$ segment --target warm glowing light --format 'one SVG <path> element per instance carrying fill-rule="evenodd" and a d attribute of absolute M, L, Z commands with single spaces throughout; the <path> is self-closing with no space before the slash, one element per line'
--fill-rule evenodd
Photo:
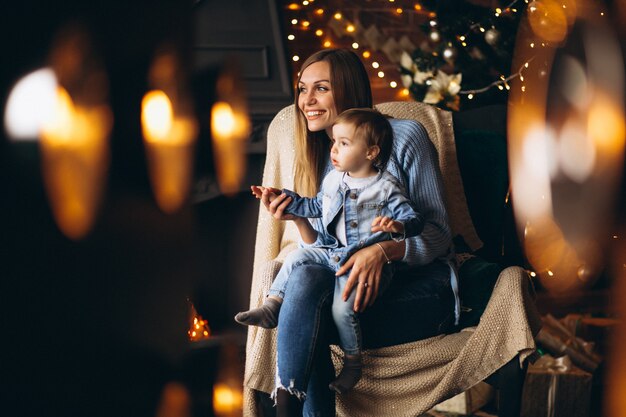
<path fill-rule="evenodd" d="M 199 315 L 195 307 L 191 301 L 189 301 L 189 329 L 187 332 L 189 340 L 193 342 L 196 341 L 205 339 L 209 337 L 211 332 L 210 328 L 207 321 L 203 319 L 201 315 Z"/>
<path fill-rule="evenodd" d="M 300 6 L 299 5 L 295 3 L 292 3 L 288 5 L 288 9 L 291 10 L 299 10 L 300 8 Z"/>
<path fill-rule="evenodd" d="M 175 116 L 172 104 L 168 96 L 162 90 L 152 90 L 145 95 L 142 101 L 142 108 L 141 119 L 151 183 L 157 204 L 165 213 L 172 213 L 178 210 L 184 203 L 190 187 L 193 167 L 193 144 L 196 138 L 196 123 L 190 119 L 180 116 Z"/>
<path fill-rule="evenodd" d="M 401 14 L 403 13 L 403 9 L 401 8 L 397 8 L 396 11 L 397 14 Z"/>
<path fill-rule="evenodd" d="M 163 91 L 155 90 L 145 94 L 142 104 L 142 125 L 146 139 L 152 141 L 166 140 L 172 127 L 173 115 L 172 105 L 166 94 Z"/>
<path fill-rule="evenodd" d="M 218 415 L 229 415 L 229 413 L 240 411 L 243 405 L 243 395 L 240 390 L 236 390 L 223 383 L 219 383 L 214 386 L 213 397 L 213 402 L 214 412 Z"/>
<path fill-rule="evenodd" d="M 315 13 L 318 15 L 323 15 L 324 13 L 324 9 L 318 8 L 320 9 L 316 9 Z"/>
<path fill-rule="evenodd" d="M 342 18 L 342 14 L 340 12 L 336 12 L 333 17 L 337 20 L 341 20 Z"/>
<path fill-rule="evenodd" d="M 346 27 L 346 31 L 349 33 L 351 33 L 355 32 L 355 26 L 351 24 Z"/>
<path fill-rule="evenodd" d="M 183 417 L 192 415 L 191 404 L 191 397 L 186 387 L 182 383 L 176 382 L 168 382 L 163 388 L 161 392 L 161 397 L 159 401 L 154 417 Z"/>
<path fill-rule="evenodd" d="M 53 71 L 47 67 L 28 74 L 18 81 L 11 91 L 6 105 L 5 116 L 5 127 L 9 137 L 18 140 L 34 140 L 38 139 L 42 125 L 52 117 L 56 100 L 57 80 Z"/>
<path fill-rule="evenodd" d="M 332 45 L 331 41 L 328 41 L 328 40 L 324 42 L 323 45 L 324 47 L 328 48 L 332 46 Z"/>
<path fill-rule="evenodd" d="M 308 21 L 302 21 L 302 26 L 306 28 L 308 28 L 310 26 L 310 22 Z"/>
<path fill-rule="evenodd" d="M 528 14 L 528 20 L 533 31 L 537 36 L 546 41 L 551 42 L 561 42 L 567 34 L 568 26 L 567 16 L 565 12 L 556 0 L 543 0 L 533 2 L 534 11 Z"/>
<path fill-rule="evenodd" d="M 217 166 L 219 183 L 222 191 L 226 194 L 233 194 L 237 192 L 244 175 L 246 161 L 245 156 L 246 148 L 246 144 L 250 130 L 250 121 L 247 114 L 233 108 L 229 103 L 222 101 L 218 101 L 213 105 L 211 115 L 211 129 L 215 153 L 215 161 Z"/>
<path fill-rule="evenodd" d="M 626 130 L 623 112 L 617 105 L 613 103 L 607 98 L 597 97 L 592 104 L 588 113 L 588 134 L 601 154 L 607 157 L 614 157 L 623 154 L 626 135 Z"/>
<path fill-rule="evenodd" d="M 321 29 L 317 29 L 315 33 L 317 37 L 318 36 L 322 36 L 324 33 L 325 32 Z"/>
<path fill-rule="evenodd" d="M 576 0 L 541 0 L 530 3 L 528 19 L 533 32 L 530 36 L 541 39 L 532 43 L 531 38 L 520 36 L 513 67 L 529 68 L 528 56 L 533 56 L 533 69 L 518 78 L 525 84 L 511 90 L 508 120 L 509 143 L 508 148 L 511 189 L 518 227 L 524 230 L 523 242 L 526 258 L 536 272 L 543 287 L 552 292 L 568 292 L 590 287 L 604 270 L 608 245 L 607 230 L 615 214 L 615 188 L 623 170 L 624 139 L 625 135 L 623 101 L 623 68 L 618 44 L 603 29 L 607 22 L 594 21 L 590 13 L 575 16 Z M 564 43 L 575 17 L 581 20 L 580 43 L 576 37 L 576 53 L 569 55 L 570 42 Z M 565 101 L 548 109 L 552 95 Z M 503 79 L 502 88 L 510 88 Z M 561 47 L 565 54 L 556 55 Z M 552 61 L 559 63 L 552 68 Z"/>
<path fill-rule="evenodd" d="M 422 10 L 422 6 L 420 4 L 416 4 L 415 3 L 414 8 L 416 11 L 420 11 Z"/>
<path fill-rule="evenodd" d="M 400 93 L 401 93 L 402 96 L 407 97 L 409 96 L 410 92 L 407 88 L 403 88 Z"/>
<path fill-rule="evenodd" d="M 79 239 L 85 236 L 93 224 L 104 186 L 109 159 L 108 137 L 112 123 L 109 107 L 84 108 L 75 106 L 71 97 L 63 87 L 58 87 L 52 115 L 43 125 L 41 131 L 41 148 L 44 180 L 55 220 L 63 233 L 72 239 Z"/>
<path fill-rule="evenodd" d="M 234 133 L 237 127 L 234 113 L 230 105 L 224 102 L 218 102 L 213 106 L 212 115 L 212 128 L 214 135 L 216 134 L 218 138 L 225 140 L 229 139 Z"/>
<path fill-rule="evenodd" d="M 363 58 L 367 59 L 371 57 L 371 52 L 369 51 L 364 51 L 362 54 Z"/>

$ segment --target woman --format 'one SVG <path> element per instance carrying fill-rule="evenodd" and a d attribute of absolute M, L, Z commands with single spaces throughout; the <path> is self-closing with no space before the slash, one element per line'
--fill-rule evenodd
<path fill-rule="evenodd" d="M 451 235 L 443 200 L 443 193 L 436 153 L 423 127 L 414 121 L 390 120 L 394 133 L 394 146 L 387 170 L 399 179 L 417 208 L 425 217 L 424 230 L 420 235 L 401 242 L 389 241 L 361 249 L 351 256 L 337 274 L 349 273 L 344 294 L 356 293 L 354 310 L 363 313 L 363 343 L 367 349 L 431 337 L 444 331 L 451 322 L 455 311 L 455 292 L 452 287 L 450 266 L 446 259 L 451 247 Z M 293 270 L 279 318 L 277 336 L 277 372 L 276 381 L 277 415 L 301 415 L 304 407 L 304 415 L 335 416 L 334 395 L 327 386 L 334 377 L 329 348 L 333 335 L 330 313 L 335 276 L 331 269 L 318 265 L 301 265 Z M 314 54 L 304 62 L 296 88 L 295 101 L 295 190 L 302 195 L 315 196 L 321 179 L 332 167 L 328 162 L 330 129 L 338 114 L 347 109 L 357 107 L 372 107 L 371 90 L 366 70 L 357 55 L 350 51 L 329 48 Z M 387 293 L 376 304 L 382 267 L 389 260 L 402 260 L 412 266 L 408 270 L 396 277 Z M 291 218 L 283 212 L 289 202 L 286 193 L 270 201 L 268 194 L 260 199 L 275 219 L 284 220 Z M 401 312 L 393 311 L 396 305 L 411 305 L 414 321 L 408 330 Z M 368 317 L 368 312 L 377 308 L 376 313 Z M 376 326 L 382 319 L 386 326 Z"/>

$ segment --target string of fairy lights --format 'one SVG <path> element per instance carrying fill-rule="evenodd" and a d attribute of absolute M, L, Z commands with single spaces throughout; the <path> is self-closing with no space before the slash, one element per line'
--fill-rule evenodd
<path fill-rule="evenodd" d="M 506 33 L 513 39 L 504 39 L 497 27 L 504 22 L 518 21 L 526 10 L 541 20 L 532 30 L 555 30 L 543 27 L 552 25 L 550 17 L 561 11 L 546 8 L 546 4 L 556 4 L 564 10 L 575 9 L 575 0 L 513 0 L 503 6 L 484 9 L 483 16 L 464 27 L 457 28 L 457 33 L 443 35 L 444 29 L 449 32 L 450 27 L 442 27 L 435 7 L 427 1 L 411 1 L 381 0 L 364 3 L 351 0 L 338 1 L 304 0 L 300 2 L 290 1 L 285 3 L 286 15 L 288 23 L 287 36 L 292 62 L 297 62 L 315 50 L 306 50 L 315 44 L 315 49 L 337 47 L 350 48 L 361 55 L 370 73 L 375 86 L 395 90 L 395 98 L 412 98 L 454 110 L 458 110 L 459 96 L 472 101 L 476 96 L 494 89 L 507 93 L 511 88 L 511 81 L 518 78 L 520 88 L 525 91 L 524 76 L 534 58 L 531 54 L 519 68 L 496 72 L 492 75 L 492 79 L 480 85 L 472 85 L 468 81 L 470 69 L 463 76 L 463 83 L 457 82 L 461 77 L 453 78 L 454 72 L 461 73 L 465 69 L 455 67 L 455 61 L 460 51 L 484 60 L 477 47 L 477 40 L 498 49 L 504 41 L 508 42 L 506 47 L 512 49 L 515 39 L 515 34 Z M 542 39 L 540 34 L 536 38 L 528 41 L 531 49 L 550 46 L 551 42 Z M 408 68 L 401 64 L 402 52 L 412 56 L 416 64 Z M 420 77 L 430 73 L 419 68 L 427 60 L 435 62 L 431 76 Z M 437 71 L 449 74 L 449 78 L 440 78 L 434 83 Z M 415 58 L 415 51 L 421 54 L 419 60 Z M 433 97 L 441 99 L 433 103 Z M 423 81 L 423 86 L 414 80 Z M 402 75 L 411 75 L 410 79 Z"/>

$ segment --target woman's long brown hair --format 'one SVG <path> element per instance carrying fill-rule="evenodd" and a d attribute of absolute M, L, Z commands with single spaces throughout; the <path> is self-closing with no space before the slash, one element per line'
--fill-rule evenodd
<path fill-rule="evenodd" d="M 338 114 L 347 109 L 354 108 L 373 108 L 373 103 L 370 82 L 365 67 L 357 55 L 352 51 L 341 49 L 325 49 L 312 54 L 303 64 L 295 88 L 295 161 L 294 178 L 295 190 L 303 196 L 312 196 L 317 193 L 322 175 L 328 159 L 329 151 L 329 139 L 325 131 L 311 132 L 307 129 L 306 119 L 298 107 L 300 75 L 311 64 L 322 61 L 328 62 L 330 69 L 330 82 L 337 113 Z"/>

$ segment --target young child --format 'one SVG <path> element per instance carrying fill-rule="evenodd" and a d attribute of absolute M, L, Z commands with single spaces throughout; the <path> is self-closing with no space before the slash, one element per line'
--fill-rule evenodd
<path fill-rule="evenodd" d="M 335 271 L 348 260 L 353 253 L 362 248 L 389 239 L 401 240 L 421 233 L 424 219 L 413 208 L 402 187 L 395 178 L 384 169 L 391 152 L 393 133 L 388 120 L 380 113 L 372 109 L 351 109 L 340 114 L 332 128 L 332 145 L 329 157 L 335 169 L 328 173 L 323 180 L 320 193 L 314 198 L 304 198 L 289 190 L 284 190 L 293 200 L 284 212 L 303 218 L 321 218 L 323 227 L 316 231 L 309 221 L 297 222 L 302 241 L 301 248 L 290 253 L 286 258 L 270 289 L 265 302 L 261 307 L 238 313 L 234 319 L 241 324 L 272 328 L 277 327 L 278 317 L 288 279 L 293 268 L 300 264 L 310 262 L 327 265 Z M 341 373 L 328 387 L 341 394 L 351 389 L 361 377 L 361 342 L 358 318 L 353 308 L 356 291 L 352 292 L 346 300 L 342 296 L 349 273 L 336 278 L 332 310 L 344 355 L 344 363 Z M 389 260 L 383 269 L 379 289 L 379 294 L 387 287 L 393 273 L 394 266 Z M 266 187 L 252 186 L 252 193 L 260 199 Z M 267 188 L 270 192 L 270 202 L 282 191 L 272 188 Z M 361 283 L 367 288 L 368 282 Z"/>

